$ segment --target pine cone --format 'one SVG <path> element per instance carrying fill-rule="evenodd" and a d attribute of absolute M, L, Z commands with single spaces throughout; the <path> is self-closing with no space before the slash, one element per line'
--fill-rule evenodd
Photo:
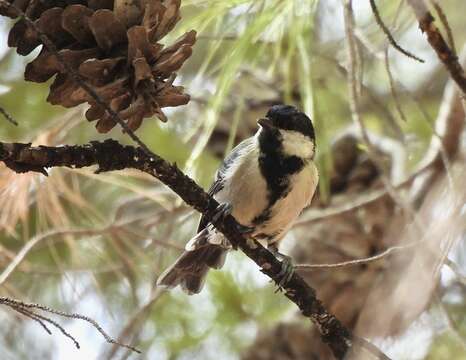
<path fill-rule="evenodd" d="M 191 55 L 197 32 L 191 30 L 178 39 L 170 46 L 166 47 L 158 42 L 172 30 L 180 18 L 180 0 L 7 0 L 22 10 L 55 45 L 61 57 L 70 66 L 75 69 L 105 102 L 126 121 L 130 129 L 135 130 L 141 125 L 143 119 L 155 115 L 162 121 L 168 120 L 160 108 L 185 105 L 190 99 L 181 86 L 174 86 L 175 73 Z M 55 75 L 47 101 L 67 107 L 73 107 L 85 102 L 91 105 L 85 115 L 89 121 L 98 120 L 96 127 L 99 132 L 107 132 L 115 126 L 110 114 L 92 99 L 63 67 L 55 55 L 48 50 L 44 46 L 39 55 L 26 66 L 25 79 L 36 82 L 45 82 Z M 17 48 L 18 55 L 26 55 L 41 44 L 39 34 L 22 18 L 14 25 L 9 34 L 8 45 Z M 14 18 L 18 15 L 14 8 L 0 4 L 0 14 Z"/>

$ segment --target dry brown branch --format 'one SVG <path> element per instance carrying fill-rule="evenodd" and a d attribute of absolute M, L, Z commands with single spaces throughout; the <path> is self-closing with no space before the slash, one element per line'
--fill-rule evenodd
<path fill-rule="evenodd" d="M 434 18 L 425 4 L 424 0 L 407 0 L 408 3 L 413 9 L 419 24 L 421 31 L 426 34 L 428 42 L 437 54 L 439 59 L 441 60 L 452 77 L 461 90 L 464 95 L 466 95 L 466 77 L 463 69 L 459 62 L 457 57 L 445 40 L 434 22 Z"/>
<path fill-rule="evenodd" d="M 393 37 L 390 31 L 383 21 L 381 17 L 375 2 L 375 0 L 369 0 L 371 8 L 377 23 L 383 32 L 386 36 L 390 44 L 397 50 L 406 56 L 415 60 L 419 62 L 424 63 L 425 61 L 400 46 Z"/>
<path fill-rule="evenodd" d="M 439 4 L 438 1 L 434 0 L 430 0 L 430 2 L 436 11 L 443 26 L 444 27 L 447 34 L 448 42 L 453 54 L 457 55 L 456 47 L 451 27 L 450 28 L 449 22 L 443 10 Z"/>
<path fill-rule="evenodd" d="M 35 321 L 50 335 L 52 335 L 52 331 L 48 328 L 44 321 L 31 312 L 18 308 L 13 308 L 13 310 Z"/>
<path fill-rule="evenodd" d="M 144 149 L 121 145 L 112 139 L 101 143 L 97 142 L 80 146 L 45 147 L 45 146 L 33 147 L 29 144 L 12 144 L 0 143 L 0 160 L 13 165 L 14 169 L 20 168 L 22 172 L 32 169 L 45 171 L 45 167 L 63 166 L 78 168 L 98 164 L 98 172 L 131 168 L 135 168 L 147 173 L 162 181 L 174 191 L 188 204 L 204 214 L 230 241 L 233 245 L 239 247 L 242 251 L 262 268 L 262 272 L 278 283 L 281 279 L 281 272 L 282 266 L 272 253 L 257 243 L 246 240 L 238 231 L 238 226 L 233 217 L 229 216 L 224 219 L 212 219 L 219 204 L 213 199 L 191 179 L 185 175 L 175 166 L 168 163 L 157 155 L 148 156 Z M 316 297 L 315 292 L 296 272 L 289 281 L 284 285 L 285 295 L 301 309 L 302 313 L 318 325 L 323 341 L 329 345 L 337 359 L 342 359 L 352 345 L 352 337 L 346 328 L 332 315 L 327 311 Z M 379 353 L 379 358 L 386 359 L 385 355 Z"/>
<path fill-rule="evenodd" d="M 79 344 L 74 337 L 67 332 L 63 327 L 53 320 L 43 315 L 33 312 L 37 310 L 67 318 L 78 319 L 85 321 L 91 324 L 105 339 L 109 343 L 124 347 L 140 354 L 140 350 L 132 346 L 121 343 L 109 336 L 95 320 L 83 315 L 75 313 L 68 313 L 50 308 L 41 304 L 31 303 L 27 303 L 6 297 L 0 297 L 0 305 L 4 305 L 40 323 L 40 324 L 49 334 L 50 331 L 45 324 L 46 322 L 51 324 L 57 328 L 66 336 L 73 340 L 77 348 L 80 348 Z"/>
<path fill-rule="evenodd" d="M 39 322 L 39 321 L 43 323 L 40 324 L 44 327 L 46 323 L 48 323 L 52 325 L 56 328 L 66 337 L 67 337 L 72 340 L 75 345 L 77 349 L 80 349 L 80 345 L 78 341 L 70 334 L 59 324 L 55 321 L 45 316 L 36 313 L 30 310 L 22 308 L 21 311 L 22 314 L 35 320 Z M 50 329 L 47 328 L 49 333 L 50 334 L 51 334 Z"/>

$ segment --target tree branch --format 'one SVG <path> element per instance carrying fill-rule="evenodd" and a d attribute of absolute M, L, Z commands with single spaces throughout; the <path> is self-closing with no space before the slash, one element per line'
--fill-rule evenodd
<path fill-rule="evenodd" d="M 261 267 L 261 271 L 278 283 L 281 279 L 281 264 L 275 256 L 257 242 L 245 239 L 237 230 L 235 220 L 231 215 L 222 220 L 213 221 L 212 216 L 219 204 L 174 164 L 173 165 L 156 155 L 151 156 L 146 153 L 144 149 L 131 146 L 124 146 L 113 140 L 107 140 L 103 142 L 94 142 L 84 145 L 53 147 L 40 146 L 32 148 L 31 144 L 13 143 L 0 143 L 0 160 L 16 172 L 37 171 L 45 174 L 45 168 L 60 166 L 79 168 L 97 165 L 97 172 L 134 168 L 150 174 L 168 186 L 183 199 L 186 203 L 205 215 L 228 239 L 235 248 L 239 247 L 245 254 Z M 337 359 L 343 359 L 345 355 L 353 345 L 363 346 L 376 355 L 377 359 L 389 359 L 383 353 L 354 336 L 331 314 L 324 307 L 316 297 L 315 290 L 308 285 L 298 274 L 294 273 L 292 277 L 284 286 L 285 295 L 300 308 L 303 315 L 311 319 L 319 330 L 323 341 L 328 344 Z"/>
<path fill-rule="evenodd" d="M 463 69 L 457 57 L 443 37 L 436 25 L 434 23 L 434 18 L 423 0 L 408 0 L 408 4 L 412 7 L 419 23 L 419 27 L 423 33 L 427 34 L 427 40 L 447 69 L 454 80 L 461 89 L 463 94 L 466 95 L 466 77 Z"/>

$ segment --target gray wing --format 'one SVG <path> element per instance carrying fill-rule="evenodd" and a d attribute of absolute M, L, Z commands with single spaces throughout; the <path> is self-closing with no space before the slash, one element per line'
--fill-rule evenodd
<path fill-rule="evenodd" d="M 225 159 L 217 171 L 215 177 L 215 179 L 208 192 L 209 196 L 213 196 L 217 193 L 223 189 L 224 183 L 224 177 L 227 171 L 234 162 L 242 152 L 242 150 L 250 145 L 254 139 L 251 137 L 246 139 L 237 145 L 229 154 Z M 197 231 L 198 233 L 204 229 L 208 225 L 208 220 L 202 215 Z"/>

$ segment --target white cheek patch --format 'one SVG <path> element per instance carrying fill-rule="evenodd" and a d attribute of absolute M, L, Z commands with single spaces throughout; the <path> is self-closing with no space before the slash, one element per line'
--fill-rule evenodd
<path fill-rule="evenodd" d="M 296 156 L 300 158 L 307 159 L 311 159 L 314 155 L 314 142 L 310 140 L 310 138 L 296 131 L 286 130 L 280 130 L 281 135 L 283 140 L 282 144 L 284 153 L 289 156 Z"/>

